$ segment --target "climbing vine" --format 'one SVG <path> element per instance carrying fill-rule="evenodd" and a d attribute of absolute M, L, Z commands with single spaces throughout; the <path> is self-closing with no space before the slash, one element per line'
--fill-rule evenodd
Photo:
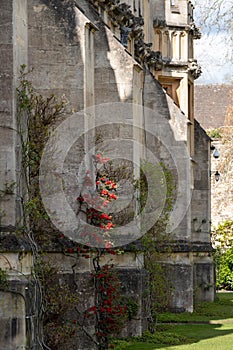
<path fill-rule="evenodd" d="M 171 298 L 173 287 L 171 280 L 169 276 L 168 266 L 165 262 L 171 251 L 172 237 L 166 231 L 169 219 L 169 215 L 172 209 L 175 196 L 175 189 L 176 189 L 171 171 L 162 162 L 157 166 L 157 170 L 150 162 L 144 162 L 141 166 L 139 187 L 140 189 L 140 205 L 142 210 L 145 204 L 148 193 L 147 180 L 146 182 L 145 173 L 149 174 L 150 177 L 155 177 L 156 182 L 160 177 L 161 170 L 166 184 L 166 197 L 163 209 L 158 219 L 151 229 L 142 237 L 142 246 L 144 250 L 145 267 L 148 273 L 148 289 L 146 290 L 147 302 L 147 316 L 150 330 L 154 332 L 154 326 L 156 322 L 158 312 L 165 309 L 169 306 L 169 302 Z M 152 195 L 152 202 L 156 203 L 157 199 L 157 195 L 156 191 Z"/>
<path fill-rule="evenodd" d="M 81 314 L 79 310 L 79 299 L 76 291 L 77 283 L 74 276 L 74 282 L 73 287 L 62 278 L 62 273 L 55 265 L 48 261 L 46 252 L 46 243 L 55 234 L 41 200 L 39 188 L 39 173 L 40 161 L 45 144 L 49 137 L 51 129 L 63 114 L 65 110 L 66 101 L 65 97 L 59 100 L 53 95 L 46 97 L 37 94 L 28 78 L 26 67 L 22 66 L 20 74 L 19 85 L 17 89 L 18 101 L 18 127 L 22 150 L 22 184 L 25 185 L 22 201 L 24 215 L 21 232 L 25 234 L 31 245 L 34 259 L 33 279 L 32 283 L 36 285 L 39 292 L 37 316 L 40 321 L 38 325 L 38 331 L 42 348 L 60 349 L 69 345 L 73 338 L 77 336 L 77 329 L 82 329 L 99 350 L 103 350 L 114 347 L 110 340 L 112 335 L 118 333 L 133 315 L 132 308 L 127 309 L 127 301 L 122 296 L 122 286 L 116 269 L 112 263 L 101 264 L 101 259 L 107 256 L 111 257 L 119 253 L 113 248 L 114 244 L 110 232 L 114 225 L 111 215 L 104 212 L 110 202 L 117 200 L 117 183 L 107 177 L 106 171 L 101 173 L 98 169 L 98 164 L 105 165 L 110 160 L 103 157 L 101 153 L 96 154 L 93 158 L 96 173 L 95 183 L 91 178 L 90 171 L 87 171 L 82 186 L 87 189 L 95 186 L 97 195 L 90 197 L 89 190 L 79 193 L 77 197 L 77 216 L 81 213 L 85 215 L 88 224 L 93 228 L 98 227 L 101 231 L 82 232 L 83 244 L 77 244 L 68 240 L 61 232 L 57 237 L 64 254 L 75 259 L 73 267 L 78 264 L 80 258 L 90 259 L 93 263 L 90 278 L 93 282 L 94 288 L 94 305 L 90 307 Z M 95 334 L 91 334 L 85 324 L 85 320 L 90 319 L 94 316 Z M 105 261 L 111 261 L 110 257 Z"/>
<path fill-rule="evenodd" d="M 42 316 L 43 322 L 43 332 L 45 336 L 44 339 L 47 346 L 54 350 L 59 350 L 63 346 L 67 347 L 72 344 L 73 337 L 76 335 L 78 327 L 77 320 L 75 316 L 72 312 L 74 305 L 78 305 L 79 298 L 74 288 L 73 291 L 64 279 L 59 279 L 59 267 L 46 258 L 45 255 L 44 259 L 37 257 L 34 267 L 34 274 L 36 279 L 39 280 L 42 289 L 43 297 L 43 302 L 44 312 Z"/>
<path fill-rule="evenodd" d="M 123 167 L 114 170 L 109 159 L 104 157 L 101 151 L 92 156 L 92 171 L 87 170 L 80 186 L 81 190 L 76 195 L 76 204 L 77 216 L 85 217 L 87 227 L 80 233 L 81 245 L 67 239 L 62 232 L 57 233 L 49 222 L 49 218 L 43 207 L 39 189 L 39 173 L 40 161 L 45 144 L 49 137 L 51 129 L 65 112 L 66 98 L 58 99 L 53 95 L 45 98 L 35 92 L 23 65 L 21 72 L 18 90 L 18 126 L 22 149 L 22 182 L 25 186 L 22 204 L 24 216 L 22 231 L 30 242 L 34 259 L 34 282 L 39 292 L 39 301 L 42 312 L 38 312 L 37 316 L 41 323 L 38 327 L 41 340 L 42 348 L 60 349 L 68 346 L 77 335 L 78 329 L 82 330 L 95 345 L 98 350 L 106 350 L 114 347 L 110 339 L 122 330 L 128 321 L 138 313 L 138 304 L 131 298 L 123 296 L 124 288 L 116 267 L 113 263 L 115 255 L 123 254 L 123 250 L 116 249 L 113 232 L 119 218 L 114 213 L 110 213 L 111 203 L 118 200 L 118 183 Z M 166 199 L 163 211 L 156 223 L 142 239 L 141 243 L 145 258 L 145 263 L 149 278 L 146 298 L 148 302 L 147 309 L 148 318 L 152 325 L 157 311 L 166 306 L 166 301 L 170 298 L 171 288 L 162 262 L 161 255 L 169 252 L 168 243 L 170 238 L 165 232 L 173 202 L 174 192 L 174 185 L 171 173 L 164 165 L 160 164 L 166 183 Z M 81 257 L 93 263 L 88 279 L 92 285 L 94 298 L 93 303 L 84 310 L 80 311 L 77 291 L 79 287 L 76 278 L 75 268 L 80 262 Z M 74 259 L 73 270 L 73 285 L 62 277 L 62 271 L 48 260 L 45 253 L 46 249 L 46 236 L 49 241 L 55 236 L 65 256 Z M 140 194 L 140 203 L 139 214 L 147 202 L 148 190 L 146 175 L 157 176 L 149 163 L 143 163 L 141 169 L 140 181 L 136 184 Z M 129 206 L 120 219 L 121 224 L 130 219 L 133 209 Z M 94 335 L 87 326 L 91 324 L 95 327 Z M 156 191 L 152 195 L 152 203 L 157 195 Z"/>
<path fill-rule="evenodd" d="M 89 307 L 86 311 L 86 317 L 94 316 L 95 320 L 95 331 L 96 343 L 98 350 L 104 350 L 114 347 L 110 342 L 111 337 L 119 333 L 124 326 L 129 316 L 127 306 L 122 295 L 122 286 L 116 269 L 112 263 L 105 263 L 101 266 L 101 257 L 115 255 L 119 252 L 113 248 L 114 244 L 114 240 L 111 236 L 111 231 L 115 225 L 112 221 L 112 215 L 106 213 L 107 208 L 111 202 L 117 200 L 117 185 L 113 180 L 108 177 L 107 169 L 105 166 L 105 172 L 100 172 L 98 168 L 98 164 L 104 165 L 111 159 L 105 158 L 99 153 L 93 157 L 94 166 L 96 175 L 94 184 L 88 170 L 83 185 L 85 189 L 95 186 L 96 190 L 95 194 L 91 196 L 89 193 L 80 193 L 77 199 L 79 205 L 77 215 L 83 210 L 87 213 L 87 218 L 89 225 L 100 228 L 100 233 L 85 230 L 84 235 L 88 241 L 87 244 L 92 241 L 93 269 L 92 276 L 94 280 L 95 292 L 95 302 L 93 306 Z"/>
<path fill-rule="evenodd" d="M 41 202 L 39 187 L 39 170 L 42 153 L 45 145 L 49 137 L 52 126 L 57 122 L 64 113 L 67 101 L 64 95 L 60 100 L 53 93 L 46 98 L 35 92 L 31 82 L 28 79 L 28 73 L 25 65 L 22 65 L 20 70 L 19 83 L 17 89 L 17 114 L 18 130 L 21 143 L 22 152 L 22 186 L 25 187 L 22 199 L 23 199 L 24 227 L 29 223 L 30 227 L 38 240 L 41 233 L 47 225 L 48 217 Z"/>
<path fill-rule="evenodd" d="M 58 268 L 50 262 L 46 261 L 46 255 L 43 249 L 43 244 L 49 240 L 49 236 L 53 231 L 47 214 L 44 209 L 40 195 L 39 186 L 39 170 L 41 157 L 45 144 L 49 137 L 51 129 L 56 122 L 58 122 L 65 111 L 66 101 L 65 97 L 59 99 L 52 95 L 45 97 L 35 92 L 31 82 L 28 79 L 28 73 L 24 64 L 20 72 L 19 83 L 17 90 L 17 118 L 22 157 L 21 162 L 22 171 L 20 180 L 22 189 L 22 205 L 23 219 L 19 230 L 26 238 L 30 244 L 33 255 L 33 267 L 32 276 L 29 281 L 30 289 L 33 291 L 27 295 L 33 300 L 27 302 L 27 307 L 33 308 L 27 312 L 37 315 L 35 323 L 32 327 L 36 326 L 38 335 L 37 340 L 42 349 L 51 349 L 55 350 L 67 345 L 76 333 L 77 324 L 75 319 L 69 313 L 73 307 L 78 301 L 77 295 L 66 282 L 58 278 L 59 274 Z M 28 344 L 32 341 L 29 334 Z"/>

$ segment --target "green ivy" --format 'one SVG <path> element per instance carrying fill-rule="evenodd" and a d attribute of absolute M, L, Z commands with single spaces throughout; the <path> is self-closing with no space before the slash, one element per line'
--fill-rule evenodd
<path fill-rule="evenodd" d="M 155 166 L 149 162 L 144 162 L 141 166 L 141 170 L 139 186 L 140 194 L 140 199 L 141 211 L 144 207 L 148 196 L 148 187 L 146 178 L 148 177 L 166 188 L 166 197 L 163 209 L 161 214 L 155 225 L 142 237 L 142 244 L 144 249 L 145 267 L 148 273 L 148 287 L 145 291 L 145 298 L 147 301 L 147 306 L 148 318 L 151 322 L 153 329 L 153 325 L 156 321 L 158 312 L 167 308 L 170 300 L 173 288 L 169 276 L 167 264 L 162 263 L 171 251 L 169 243 L 171 240 L 170 234 L 166 233 L 166 229 L 169 221 L 169 215 L 173 207 L 176 186 L 175 185 L 171 171 L 162 162 L 156 166 Z M 157 202 L 157 191 L 155 187 L 150 195 L 152 204 Z"/>

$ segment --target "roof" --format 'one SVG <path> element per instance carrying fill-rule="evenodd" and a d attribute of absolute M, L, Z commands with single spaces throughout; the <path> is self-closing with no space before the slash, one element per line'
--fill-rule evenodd
<path fill-rule="evenodd" d="M 229 106 L 233 104 L 232 100 L 233 96 L 233 84 L 222 84 L 220 85 L 195 85 L 194 94 L 194 112 L 195 118 L 201 125 L 204 129 L 217 128 L 223 126 L 227 126 L 228 122 L 226 117 Z"/>

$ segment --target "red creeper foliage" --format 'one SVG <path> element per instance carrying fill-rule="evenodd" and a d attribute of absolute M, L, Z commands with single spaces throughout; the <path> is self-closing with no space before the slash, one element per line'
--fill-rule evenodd
<path fill-rule="evenodd" d="M 116 190 L 118 185 L 105 175 L 101 174 L 97 171 L 95 183 L 97 195 L 92 196 L 88 193 L 80 194 L 77 199 L 80 209 L 85 203 L 86 209 L 86 215 L 89 224 L 95 227 L 101 228 L 102 235 L 98 233 L 85 233 L 90 241 L 90 236 L 93 243 L 95 241 L 98 247 L 100 245 L 104 248 L 96 250 L 96 256 L 93 260 L 94 271 L 92 275 L 94 279 L 96 299 L 95 305 L 86 310 L 86 317 L 95 316 L 95 334 L 98 345 L 98 350 L 105 350 L 114 348 L 114 345 L 109 343 L 111 336 L 120 332 L 124 325 L 128 315 L 127 306 L 123 304 L 122 291 L 121 283 L 116 270 L 113 265 L 106 264 L 100 267 L 100 255 L 105 254 L 115 255 L 116 251 L 112 248 L 114 244 L 111 238 L 111 230 L 114 226 L 112 220 L 112 216 L 103 211 L 108 206 L 110 202 L 117 199 Z M 110 160 L 104 157 L 99 153 L 94 158 L 96 169 L 98 164 L 104 164 Z M 90 186 L 94 187 L 90 177 L 90 173 L 88 172 L 85 177 L 84 183 L 85 187 Z"/>

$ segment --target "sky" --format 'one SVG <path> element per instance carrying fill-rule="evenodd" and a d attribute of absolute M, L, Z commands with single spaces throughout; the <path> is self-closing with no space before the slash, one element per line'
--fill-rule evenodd
<path fill-rule="evenodd" d="M 203 35 L 199 42 L 195 41 L 195 57 L 198 61 L 202 68 L 202 75 L 196 81 L 197 84 L 212 84 L 233 83 L 233 67 L 229 60 L 228 56 L 229 52 L 228 51 L 229 47 L 225 44 L 227 39 L 225 33 L 220 33 L 216 34 Z"/>
<path fill-rule="evenodd" d="M 202 68 L 202 76 L 196 80 L 196 84 L 214 84 L 233 83 L 233 45 L 232 47 L 233 40 L 232 36 L 233 30 L 233 23 L 232 2 L 228 0 L 193 0 L 195 8 L 194 15 L 196 25 L 201 28 L 202 38 L 198 40 L 195 40 L 194 46 L 195 56 Z"/>

